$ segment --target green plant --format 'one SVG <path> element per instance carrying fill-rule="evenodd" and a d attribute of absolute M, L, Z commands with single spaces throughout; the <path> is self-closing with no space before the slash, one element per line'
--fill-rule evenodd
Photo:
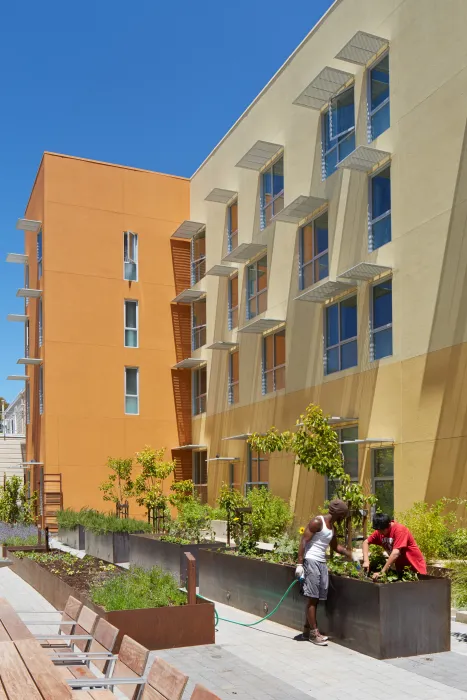
<path fill-rule="evenodd" d="M 265 488 L 263 487 L 249 490 L 246 498 L 247 506 L 252 508 L 250 519 L 253 537 L 261 541 L 267 541 L 278 537 L 284 533 L 293 520 L 293 514 L 288 503 Z"/>
<path fill-rule="evenodd" d="M 10 524 L 20 523 L 28 525 L 34 522 L 34 508 L 36 500 L 35 492 L 32 497 L 28 497 L 27 488 L 19 476 L 10 476 L 0 490 L 0 520 Z"/>
<path fill-rule="evenodd" d="M 224 509 L 220 507 L 212 507 L 208 505 L 206 505 L 207 511 L 209 515 L 211 520 L 227 520 L 227 511 Z"/>
<path fill-rule="evenodd" d="M 206 535 L 212 537 L 210 514 L 204 505 L 197 496 L 192 495 L 179 503 L 178 510 L 178 515 L 176 519 L 170 523 L 168 537 L 172 538 L 181 539 L 190 543 L 197 543 L 206 540 Z M 161 538 L 167 540 L 166 535 Z"/>
<path fill-rule="evenodd" d="M 370 571 L 380 571 L 385 564 L 387 560 L 384 550 L 381 546 L 375 545 L 369 545 L 369 553 Z"/>
<path fill-rule="evenodd" d="M 83 520 L 86 516 L 86 514 L 92 512 L 96 513 L 98 511 L 92 511 L 86 508 L 82 508 L 80 511 L 76 511 L 70 508 L 68 508 L 57 512 L 56 517 L 59 528 L 66 529 L 74 529 L 79 525 L 84 525 Z"/>
<path fill-rule="evenodd" d="M 452 590 L 451 588 L 452 603 L 456 608 L 461 609 L 467 608 L 467 562 L 453 562 L 451 565 L 452 569 L 451 574 L 451 578 Z"/>
<path fill-rule="evenodd" d="M 155 450 L 147 446 L 140 452 L 136 453 L 136 460 L 141 469 L 141 473 L 135 478 L 132 489 L 132 493 L 136 498 L 136 502 L 145 508 L 148 516 L 148 520 L 152 520 L 155 527 L 159 517 L 163 518 L 169 515 L 168 502 L 168 498 L 163 491 L 163 486 L 165 479 L 169 477 L 173 472 L 175 468 L 175 462 L 164 460 L 165 448 Z"/>
<path fill-rule="evenodd" d="M 88 530 L 97 534 L 105 534 L 113 532 L 127 532 L 131 533 L 142 532 L 150 532 L 152 529 L 150 524 L 144 521 L 131 518 L 121 519 L 112 514 L 107 514 L 91 509 L 83 509 L 79 511 L 73 511 L 71 508 L 58 512 L 57 519 L 59 526 L 65 529 L 72 529 L 80 525 L 84 526 Z"/>
<path fill-rule="evenodd" d="M 396 520 L 409 528 L 426 559 L 431 560 L 439 558 L 448 554 L 446 550 L 452 540 L 453 530 L 458 524 L 458 518 L 455 512 L 447 508 L 455 504 L 465 506 L 465 501 L 443 498 L 430 505 L 425 502 L 417 502 L 407 511 L 397 514 Z"/>
<path fill-rule="evenodd" d="M 91 599 L 94 604 L 101 605 L 106 610 L 122 610 L 161 607 L 181 605 L 186 604 L 186 594 L 179 591 L 177 582 L 171 574 L 164 571 L 159 567 L 155 567 L 148 571 L 133 566 L 128 572 L 119 574 L 91 588 Z"/>
<path fill-rule="evenodd" d="M 467 528 L 461 527 L 451 532 L 448 533 L 440 552 L 441 557 L 447 559 L 467 559 Z"/>
<path fill-rule="evenodd" d="M 108 457 L 107 465 L 111 472 L 108 477 L 108 479 L 100 484 L 99 488 L 103 493 L 103 500 L 112 502 L 116 504 L 122 503 L 132 492 L 133 484 L 131 480 L 133 462 L 132 458 L 123 459 Z"/>
<path fill-rule="evenodd" d="M 296 565 L 298 558 L 298 552 L 300 539 L 299 536 L 291 536 L 287 534 L 283 534 L 274 542 L 274 550 L 271 552 L 264 553 L 264 558 L 269 561 L 276 563 L 289 564 Z"/>
<path fill-rule="evenodd" d="M 171 494 L 169 497 L 169 501 L 171 505 L 177 508 L 181 507 L 185 503 L 194 497 L 194 482 L 190 479 L 186 480 L 174 481 L 171 486 Z"/>

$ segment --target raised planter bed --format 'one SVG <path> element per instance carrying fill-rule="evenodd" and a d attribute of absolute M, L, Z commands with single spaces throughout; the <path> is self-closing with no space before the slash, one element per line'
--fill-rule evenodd
<path fill-rule="evenodd" d="M 130 546 L 129 533 L 123 532 L 116 532 L 103 534 L 99 534 L 86 530 L 86 553 L 90 555 L 103 560 L 107 562 L 117 564 L 130 562 Z"/>
<path fill-rule="evenodd" d="M 158 566 L 172 574 L 181 583 L 185 585 L 187 574 L 187 568 L 185 552 L 191 553 L 197 561 L 200 549 L 210 548 L 216 550 L 225 550 L 225 544 L 212 542 L 197 544 L 184 545 L 163 541 L 157 535 L 139 534 L 131 534 L 129 548 L 130 564 L 147 569 Z M 197 586 L 199 583 L 199 566 L 197 566 Z"/>
<path fill-rule="evenodd" d="M 450 651 L 450 581 L 446 578 L 425 577 L 417 582 L 378 584 L 331 575 L 327 605 L 318 605 L 318 619 L 321 632 L 330 636 L 333 641 L 359 652 L 381 659 Z M 199 552 L 198 559 L 200 574 L 199 593 L 210 600 L 224 603 L 261 617 L 274 608 L 294 578 L 294 568 L 239 556 L 234 556 L 204 549 Z M 296 584 L 273 617 L 274 621 L 298 630 L 303 629 L 305 602 Z"/>
<path fill-rule="evenodd" d="M 67 529 L 59 527 L 58 532 L 58 538 L 61 543 L 71 548 L 78 550 L 85 550 L 86 546 L 85 529 L 83 525 L 79 525 L 75 528 Z"/>
<path fill-rule="evenodd" d="M 130 610 L 107 611 L 91 602 L 85 595 L 42 567 L 33 560 L 16 558 L 13 551 L 8 550 L 8 555 L 13 561 L 12 570 L 28 583 L 52 605 L 57 609 L 63 610 L 69 596 L 72 595 L 119 629 L 117 649 L 124 635 L 128 635 L 151 650 L 210 644 L 215 643 L 214 606 L 198 598 L 196 605 L 188 605 Z"/>

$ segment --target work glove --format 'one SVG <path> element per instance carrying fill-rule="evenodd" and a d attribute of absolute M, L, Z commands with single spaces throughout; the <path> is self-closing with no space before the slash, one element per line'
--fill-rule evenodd
<path fill-rule="evenodd" d="M 295 573 L 296 578 L 299 579 L 299 580 L 304 578 L 304 569 L 303 565 L 299 564 L 296 568 Z"/>

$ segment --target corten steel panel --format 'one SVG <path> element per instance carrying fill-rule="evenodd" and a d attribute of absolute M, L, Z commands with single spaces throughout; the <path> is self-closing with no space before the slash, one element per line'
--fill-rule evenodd
<path fill-rule="evenodd" d="M 445 578 L 422 577 L 421 581 L 386 584 L 377 584 L 331 575 L 327 604 L 318 606 L 318 622 L 321 631 L 331 637 L 333 641 L 359 652 L 380 659 L 435 653 L 450 650 L 450 580 Z M 294 568 L 200 549 L 198 556 L 200 576 L 200 594 L 212 600 L 228 604 L 261 617 L 274 608 L 294 578 Z M 276 622 L 297 629 L 303 626 L 305 600 L 299 593 L 299 583 L 291 591 L 273 617 Z"/>
<path fill-rule="evenodd" d="M 81 550 L 85 550 L 85 529 L 83 525 L 79 525 L 75 528 L 71 529 L 58 528 L 58 532 L 57 536 L 61 543 L 74 549 Z"/>
<path fill-rule="evenodd" d="M 170 239 L 171 250 L 173 271 L 175 286 L 175 293 L 174 297 L 176 296 L 191 286 L 191 247 L 189 242 L 175 239 Z"/>
<path fill-rule="evenodd" d="M 176 360 L 177 363 L 191 356 L 191 306 L 182 304 L 171 304 L 171 308 L 173 332 L 175 346 Z"/>
<path fill-rule="evenodd" d="M 86 529 L 86 550 L 87 554 L 111 563 L 125 563 L 129 561 L 130 554 L 129 550 L 130 546 L 129 533 L 123 532 L 117 532 L 105 534 L 96 534 Z"/>
<path fill-rule="evenodd" d="M 15 561 L 11 569 L 27 582 L 57 609 L 63 610 L 70 595 L 76 598 L 119 629 L 116 650 L 118 650 L 123 636 L 128 635 L 151 650 L 164 649 L 215 643 L 214 606 L 198 599 L 197 605 L 191 605 L 118 611 L 106 611 L 101 607 L 94 604 L 81 593 L 31 560 L 15 558 L 9 550 L 9 556 Z"/>
<path fill-rule="evenodd" d="M 176 419 L 178 434 L 178 444 L 181 445 L 191 444 L 192 436 L 192 404 L 191 381 L 191 371 L 185 370 L 172 370 L 173 398 L 175 406 Z"/>
<path fill-rule="evenodd" d="M 149 569 L 155 566 L 159 566 L 173 575 L 177 582 L 186 585 L 187 573 L 187 560 L 184 553 L 188 552 L 198 559 L 198 553 L 201 548 L 221 549 L 225 549 L 225 544 L 211 542 L 207 543 L 184 545 L 168 542 L 161 541 L 157 536 L 145 535 L 130 535 L 130 564 L 144 568 Z M 196 585 L 199 585 L 199 568 L 197 565 L 196 570 Z"/>

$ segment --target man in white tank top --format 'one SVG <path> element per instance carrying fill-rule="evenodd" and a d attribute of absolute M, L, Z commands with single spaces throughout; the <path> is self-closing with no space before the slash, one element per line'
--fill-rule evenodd
<path fill-rule="evenodd" d="M 351 561 L 353 554 L 337 542 L 336 534 L 333 527 L 334 523 L 340 522 L 347 517 L 349 513 L 348 507 L 340 498 L 330 501 L 328 514 L 313 517 L 306 528 L 300 543 L 298 555 L 298 564 L 296 568 L 296 575 L 299 579 L 303 579 L 303 594 L 307 600 L 304 633 L 312 643 L 323 646 L 327 644 L 328 638 L 320 634 L 316 619 L 317 607 L 319 600 L 323 601 L 327 600 L 328 584 L 328 571 L 326 563 L 326 551 L 328 546 L 334 551 L 345 556 Z"/>

